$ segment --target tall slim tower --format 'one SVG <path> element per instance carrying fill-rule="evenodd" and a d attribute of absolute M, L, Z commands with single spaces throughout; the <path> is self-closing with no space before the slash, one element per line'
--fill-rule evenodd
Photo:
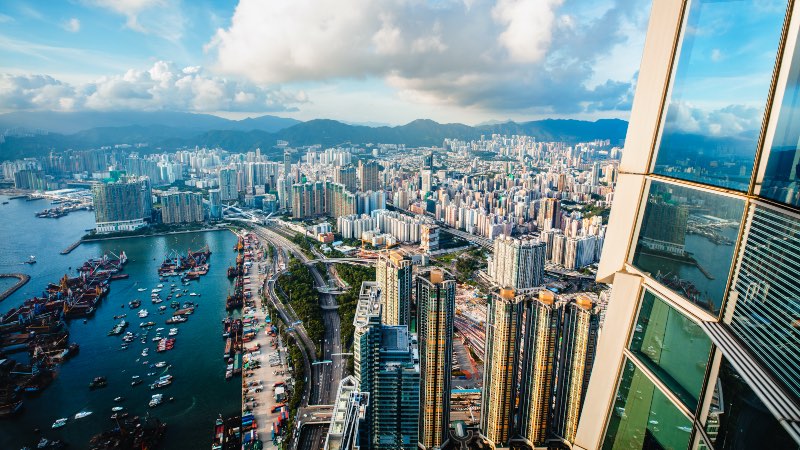
<path fill-rule="evenodd" d="M 524 329 L 526 333 L 524 353 L 521 370 L 521 384 L 518 419 L 518 435 L 532 446 L 544 444 L 548 436 L 548 425 L 551 412 L 553 372 L 558 333 L 559 317 L 554 294 L 549 291 L 541 291 L 536 299 L 526 304 Z"/>
<path fill-rule="evenodd" d="M 484 374 L 481 419 L 481 429 L 484 435 L 496 447 L 507 447 L 514 436 L 514 417 L 518 382 L 517 373 L 522 347 L 521 339 L 523 311 L 525 299 L 524 295 L 515 295 L 514 289 L 503 289 L 493 293 L 487 312 L 487 319 Z"/>
<path fill-rule="evenodd" d="M 381 253 L 376 265 L 376 280 L 382 288 L 383 322 L 388 325 L 410 325 L 410 307 L 413 284 L 411 259 L 395 251 L 385 254 Z"/>
<path fill-rule="evenodd" d="M 359 187 L 362 192 L 372 191 L 376 191 L 380 189 L 380 177 L 379 164 L 375 161 L 369 161 L 365 163 L 363 161 L 359 161 L 359 167 L 360 183 Z"/>
<path fill-rule="evenodd" d="M 544 269 L 546 254 L 546 244 L 537 238 L 530 236 L 526 236 L 519 238 L 499 237 L 494 240 L 494 252 L 489 267 L 490 274 L 498 286 L 511 288 L 516 290 L 532 288 L 544 284 Z"/>
<path fill-rule="evenodd" d="M 452 276 L 441 269 L 436 268 L 417 274 L 416 297 L 419 311 L 418 330 L 421 380 L 420 395 L 419 445 L 421 449 L 439 449 L 447 439 L 450 417 L 450 405 L 453 325 L 454 317 L 456 284 Z"/>

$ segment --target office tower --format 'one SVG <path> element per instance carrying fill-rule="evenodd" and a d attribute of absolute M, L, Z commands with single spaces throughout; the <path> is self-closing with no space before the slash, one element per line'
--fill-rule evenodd
<path fill-rule="evenodd" d="M 381 253 L 376 264 L 376 281 L 382 287 L 383 320 L 386 325 L 410 325 L 410 308 L 413 282 L 412 277 L 412 266 L 411 259 L 394 250 L 387 254 Z"/>
<path fill-rule="evenodd" d="M 800 5 L 792 1 L 766 10 L 759 1 L 695 1 L 685 2 L 654 2 L 624 149 L 620 162 L 606 242 L 596 277 L 603 282 L 614 282 L 605 322 L 597 347 L 597 353 L 573 447 L 581 449 L 796 449 L 800 444 L 800 336 L 797 332 L 800 291 L 797 266 L 800 232 L 798 228 L 800 131 L 798 74 L 800 70 L 800 49 L 797 45 Z M 748 121 L 732 128 L 718 112 L 734 110 L 749 105 Z M 736 55 L 731 64 L 716 64 L 723 55 Z M 722 80 L 747 79 L 747 87 Z M 693 128 L 693 118 L 705 118 Z"/>
<path fill-rule="evenodd" d="M 446 442 L 449 426 L 452 355 L 452 342 L 456 284 L 452 276 L 441 269 L 435 268 L 417 274 L 416 297 L 418 308 L 418 332 L 421 380 L 420 395 L 419 446 L 423 449 L 438 449 Z"/>
<path fill-rule="evenodd" d="M 380 189 L 380 165 L 375 161 L 371 161 L 364 163 L 363 161 L 359 161 L 359 165 L 358 169 L 360 181 L 359 187 L 361 191 L 376 191 Z"/>
<path fill-rule="evenodd" d="M 537 225 L 539 230 L 543 232 L 555 228 L 560 228 L 561 226 L 560 202 L 556 199 L 552 198 L 545 198 L 540 201 L 537 219 Z"/>
<path fill-rule="evenodd" d="M 328 181 L 325 184 L 326 203 L 325 201 L 326 214 L 334 218 L 352 215 L 357 213 L 356 194 L 348 190 L 344 184 L 338 183 L 333 183 Z"/>
<path fill-rule="evenodd" d="M 337 390 L 329 427 L 324 445 L 324 450 L 350 450 L 358 446 L 358 433 L 364 421 L 369 400 L 369 393 L 359 391 L 359 384 L 355 377 L 347 376 L 341 380 Z"/>
<path fill-rule="evenodd" d="M 422 168 L 424 169 L 433 170 L 434 166 L 433 157 L 433 153 L 431 152 L 424 156 L 423 164 Z"/>
<path fill-rule="evenodd" d="M 222 207 L 221 202 L 221 191 L 218 189 L 209 189 L 209 216 L 211 220 L 221 220 L 223 215 Z"/>
<path fill-rule="evenodd" d="M 96 231 L 102 233 L 120 231 L 130 231 L 146 226 L 152 215 L 152 193 L 149 179 L 144 177 L 122 177 L 115 181 L 92 184 L 92 195 L 95 209 Z"/>
<path fill-rule="evenodd" d="M 338 167 L 334 169 L 334 182 L 344 185 L 347 190 L 351 192 L 355 192 L 358 188 L 358 184 L 357 171 L 355 167 L 351 164 L 343 167 Z"/>
<path fill-rule="evenodd" d="M 584 295 L 579 295 L 575 300 L 564 305 L 561 309 L 561 323 L 559 327 L 557 358 L 555 365 L 555 380 L 554 395 L 555 403 L 550 431 L 554 436 L 568 442 L 573 442 L 594 361 L 599 327 L 599 311 L 592 300 Z"/>
<path fill-rule="evenodd" d="M 222 201 L 230 201 L 238 199 L 238 177 L 236 169 L 232 168 L 223 168 L 218 171 L 220 195 Z"/>
<path fill-rule="evenodd" d="M 439 228 L 436 224 L 423 223 L 420 227 L 420 246 L 421 250 L 428 253 L 439 249 Z"/>
<path fill-rule="evenodd" d="M 505 235 L 494 239 L 494 251 L 489 263 L 489 274 L 498 286 L 519 290 L 531 288 L 543 285 L 544 281 L 544 268 L 546 252 L 546 244 L 531 236 L 525 236 L 518 238 L 512 238 Z"/>
<path fill-rule="evenodd" d="M 354 375 L 359 383 L 359 390 L 368 394 L 370 400 L 360 434 L 359 444 L 362 449 L 416 449 L 418 441 L 417 429 L 419 416 L 420 369 L 415 346 L 406 326 L 393 326 L 381 324 L 381 288 L 377 282 L 365 282 L 361 285 L 354 321 Z"/>
<path fill-rule="evenodd" d="M 522 351 L 521 338 L 523 311 L 525 299 L 524 295 L 516 295 L 514 289 L 503 289 L 493 293 L 487 311 L 487 320 L 484 365 L 483 392 L 481 418 L 481 429 L 484 435 L 496 447 L 508 447 L 510 441 L 514 436 L 514 418 L 517 392 L 519 359 Z"/>
<path fill-rule="evenodd" d="M 161 204 L 162 220 L 163 224 L 172 224 L 195 223 L 203 222 L 204 218 L 202 195 L 198 193 L 170 193 L 160 197 Z"/>
<path fill-rule="evenodd" d="M 537 297 L 525 305 L 525 320 L 524 324 L 525 336 L 520 379 L 523 380 L 520 387 L 517 416 L 517 432 L 519 437 L 530 446 L 540 446 L 547 442 L 552 403 L 553 374 L 560 317 L 554 294 L 549 291 L 540 291 Z"/>

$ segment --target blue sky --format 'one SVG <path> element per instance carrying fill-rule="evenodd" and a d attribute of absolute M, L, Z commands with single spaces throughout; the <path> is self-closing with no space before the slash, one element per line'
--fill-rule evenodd
<path fill-rule="evenodd" d="M 236 118 L 270 113 L 304 120 L 321 117 L 347 121 L 398 124 L 419 118 L 472 124 L 495 119 L 529 120 L 546 117 L 627 117 L 640 58 L 650 5 L 639 0 L 429 0 L 401 1 L 339 0 L 335 2 L 304 0 L 70 0 L 64 1 L 0 0 L 0 112 L 27 110 L 173 110 L 209 113 Z"/>

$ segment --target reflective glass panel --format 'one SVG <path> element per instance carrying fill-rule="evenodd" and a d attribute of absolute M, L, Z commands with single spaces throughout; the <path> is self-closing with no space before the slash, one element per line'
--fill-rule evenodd
<path fill-rule="evenodd" d="M 699 395 L 702 388 L 711 347 L 711 341 L 698 325 L 681 314 L 664 301 L 658 298 L 650 292 L 646 290 L 630 345 L 630 349 L 692 411 L 696 410 Z"/>
<path fill-rule="evenodd" d="M 785 430 L 731 365 L 723 358 L 719 373 L 712 396 L 711 405 L 705 427 L 706 433 L 713 447 L 718 450 L 768 449 L 773 450 L 795 450 L 800 448 L 789 436 Z"/>
<path fill-rule="evenodd" d="M 734 288 L 738 294 L 731 327 L 735 333 L 761 361 L 777 380 L 781 381 L 796 397 L 800 398 L 800 221 L 796 218 L 772 209 L 756 206 L 753 211 L 753 217 L 746 241 L 739 272 Z"/>
<path fill-rule="evenodd" d="M 792 205 L 800 206 L 800 46 L 796 46 L 792 60 L 789 76 L 778 115 L 778 122 L 766 165 L 764 177 L 758 193 L 763 196 Z"/>
<path fill-rule="evenodd" d="M 771 0 L 692 0 L 687 11 L 687 21 L 680 49 L 654 171 L 668 176 L 746 191 L 749 185 L 764 109 L 767 99 L 787 2 Z"/>
<path fill-rule="evenodd" d="M 690 420 L 683 415 L 657 387 L 632 363 L 628 360 L 624 366 L 615 402 L 613 405 L 603 444 L 603 450 L 668 449 L 687 449 L 692 429 Z"/>
<path fill-rule="evenodd" d="M 738 199 L 682 186 L 652 180 L 644 211 L 638 239 L 632 263 L 644 272 L 648 272 L 658 281 L 690 301 L 716 315 L 719 311 L 726 287 L 745 202 Z"/>

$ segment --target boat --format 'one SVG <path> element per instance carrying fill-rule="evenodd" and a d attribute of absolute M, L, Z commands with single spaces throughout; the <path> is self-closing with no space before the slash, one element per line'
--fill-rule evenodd
<path fill-rule="evenodd" d="M 135 309 L 139 307 L 141 305 L 141 301 L 137 299 L 136 299 L 129 302 L 129 306 L 131 309 Z"/>
<path fill-rule="evenodd" d="M 171 318 L 166 320 L 165 324 L 173 324 L 186 322 L 189 319 L 184 316 L 180 315 L 175 315 Z"/>
<path fill-rule="evenodd" d="M 124 408 L 120 406 L 117 406 L 112 408 L 112 412 L 117 412 L 123 410 Z"/>
<path fill-rule="evenodd" d="M 103 376 L 97 376 L 99 377 L 95 377 L 89 385 L 89 388 L 93 390 L 99 388 L 101 388 L 107 386 L 107 381 L 105 377 Z"/>
<path fill-rule="evenodd" d="M 82 411 L 80 412 L 75 414 L 74 419 L 80 419 L 88 416 L 92 414 L 92 412 L 90 411 Z"/>
<path fill-rule="evenodd" d="M 120 396 L 113 399 L 115 400 L 113 401 L 117 402 L 121 402 L 125 399 L 124 398 Z"/>
<path fill-rule="evenodd" d="M 67 424 L 68 418 L 59 418 L 61 419 L 57 419 L 52 425 L 52 427 L 53 429 L 62 427 Z"/>
<path fill-rule="evenodd" d="M 168 308 L 164 305 L 163 305 L 159 307 L 159 311 L 164 311 Z"/>
<path fill-rule="evenodd" d="M 151 327 L 155 325 L 155 322 L 150 321 L 148 322 L 144 322 L 140 323 L 140 327 L 144 328 L 147 327 Z"/>
<path fill-rule="evenodd" d="M 144 382 L 142 381 L 144 380 L 138 379 L 131 381 L 131 387 L 136 386 Z"/>
<path fill-rule="evenodd" d="M 171 328 L 168 333 L 168 336 L 174 336 L 178 334 L 178 328 Z"/>
<path fill-rule="evenodd" d="M 145 309 L 140 309 L 138 313 L 138 317 L 143 318 L 147 317 L 149 314 L 149 312 Z"/>
<path fill-rule="evenodd" d="M 140 292 L 144 292 L 148 289 L 144 288 L 138 288 L 137 291 Z"/>
<path fill-rule="evenodd" d="M 37 262 L 34 255 L 30 255 L 29 259 L 23 262 L 26 264 L 34 264 Z"/>
<path fill-rule="evenodd" d="M 149 407 L 155 407 L 162 403 L 163 399 L 163 394 L 153 394 L 149 403 Z"/>
<path fill-rule="evenodd" d="M 173 376 L 171 375 L 166 375 L 162 376 L 153 383 L 150 386 L 151 389 L 156 389 L 166 387 L 172 384 Z"/>
<path fill-rule="evenodd" d="M 151 293 L 156 294 L 160 292 L 161 292 L 162 289 L 158 288 L 156 288 L 151 290 Z"/>
<path fill-rule="evenodd" d="M 188 295 L 192 296 L 196 296 L 199 294 L 193 292 Z"/>
<path fill-rule="evenodd" d="M 150 349 L 146 348 L 142 350 L 141 356 L 143 357 L 147 357 Z"/>
<path fill-rule="evenodd" d="M 166 361 L 160 361 L 155 364 L 154 367 L 158 368 L 162 368 L 166 366 Z"/>
<path fill-rule="evenodd" d="M 116 320 L 123 318 L 124 318 L 128 315 L 126 314 L 122 314 L 118 315 L 115 315 L 113 318 Z"/>

